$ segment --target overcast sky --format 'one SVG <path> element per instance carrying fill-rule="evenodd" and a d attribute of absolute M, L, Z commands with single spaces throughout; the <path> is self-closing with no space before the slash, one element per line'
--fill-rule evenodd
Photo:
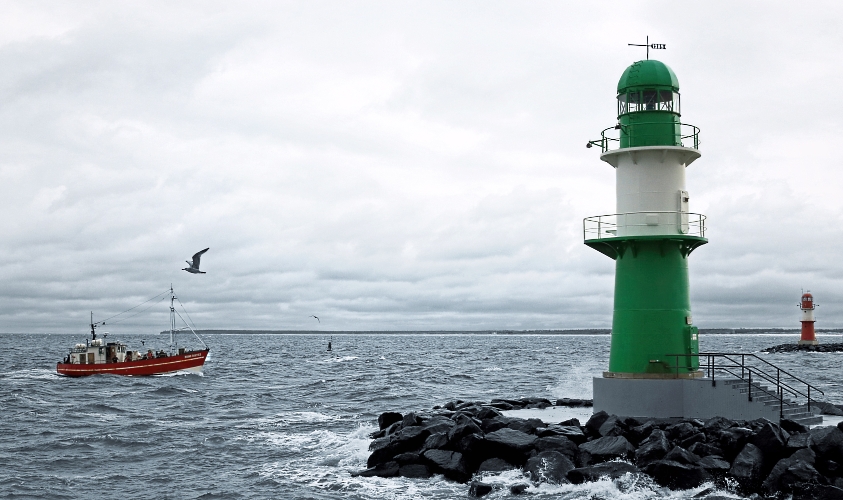
<path fill-rule="evenodd" d="M 615 88 L 623 69 L 646 55 L 626 43 L 664 42 L 668 49 L 650 54 L 673 68 L 681 84 L 683 121 L 701 127 L 701 157 L 687 169 L 692 211 L 707 215 L 709 243 L 690 255 L 694 323 L 701 327 L 798 327 L 800 289 L 811 289 L 819 303 L 817 328 L 843 327 L 843 158 L 841 154 L 843 67 L 843 5 L 839 2 L 364 2 L 307 2 L 1 2 L 0 27 L 0 332 L 85 332 L 89 311 L 103 319 L 173 286 L 200 328 L 361 330 L 607 328 L 611 325 L 614 262 L 582 244 L 582 218 L 615 212 L 614 170 L 584 144 L 615 123 Z M 166 328 L 165 303 L 155 315 L 131 319 L 111 331 L 141 332 Z M 206 246 L 201 276 L 181 272 L 185 259 Z"/>

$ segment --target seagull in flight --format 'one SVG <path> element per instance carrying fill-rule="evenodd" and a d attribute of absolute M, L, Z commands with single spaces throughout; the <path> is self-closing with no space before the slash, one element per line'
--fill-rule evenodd
<path fill-rule="evenodd" d="M 191 267 L 183 268 L 183 270 L 193 274 L 204 274 L 206 273 L 199 270 L 201 256 L 210 249 L 208 248 L 200 251 L 193 255 L 192 261 L 185 261 Z"/>
<path fill-rule="evenodd" d="M 314 315 L 309 316 L 312 317 L 316 319 L 317 319 L 318 322 L 321 323 L 321 320 L 319 319 L 320 318 Z"/>

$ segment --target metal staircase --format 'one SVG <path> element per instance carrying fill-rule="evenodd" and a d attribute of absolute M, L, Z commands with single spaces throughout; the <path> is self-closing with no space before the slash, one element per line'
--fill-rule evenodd
<path fill-rule="evenodd" d="M 816 405 L 812 408 L 811 403 L 813 390 L 815 402 L 816 393 L 825 394 L 822 390 L 754 354 L 738 353 L 700 353 L 696 354 L 669 355 L 676 358 L 676 367 L 680 366 L 679 359 L 686 357 L 699 357 L 699 369 L 705 374 L 705 380 L 710 380 L 712 387 L 725 386 L 741 396 L 752 406 L 764 406 L 758 410 L 773 417 L 778 416 L 778 420 L 789 419 L 806 426 L 821 424 L 823 420 Z"/>

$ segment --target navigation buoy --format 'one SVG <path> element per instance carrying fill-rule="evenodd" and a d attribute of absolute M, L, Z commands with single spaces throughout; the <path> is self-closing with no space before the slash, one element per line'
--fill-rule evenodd
<path fill-rule="evenodd" d="M 816 305 L 813 300 L 812 294 L 808 292 L 802 294 L 800 305 L 799 305 L 802 312 L 801 319 L 801 338 L 798 344 L 801 345 L 817 345 L 818 341 L 816 340 L 814 322 L 815 324 L 814 311 Z"/>

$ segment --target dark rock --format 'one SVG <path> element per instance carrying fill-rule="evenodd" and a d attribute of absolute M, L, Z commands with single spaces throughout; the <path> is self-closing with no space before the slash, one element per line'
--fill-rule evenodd
<path fill-rule="evenodd" d="M 414 463 L 414 464 L 401 465 L 399 468 L 398 475 L 401 477 L 414 478 L 429 478 L 433 475 L 426 465 Z"/>
<path fill-rule="evenodd" d="M 557 425 L 564 426 L 572 426 L 576 427 L 581 428 L 582 426 L 580 422 L 577 418 L 571 418 L 571 419 L 561 422 Z"/>
<path fill-rule="evenodd" d="M 494 405 L 496 403 L 505 403 L 515 408 L 522 408 L 527 404 L 523 402 L 518 400 L 504 399 L 492 399 L 490 404 Z"/>
<path fill-rule="evenodd" d="M 502 416 L 501 412 L 496 409 L 489 407 L 484 407 L 476 415 L 478 419 L 482 420 L 494 418 L 500 416 Z"/>
<path fill-rule="evenodd" d="M 470 420 L 468 420 L 463 423 L 459 423 L 448 431 L 448 441 L 454 444 L 464 437 L 471 434 L 478 434 L 483 435 L 483 431 L 477 424 Z"/>
<path fill-rule="evenodd" d="M 724 417 L 717 416 L 709 419 L 705 421 L 703 426 L 703 430 L 706 434 L 710 434 L 714 432 L 720 432 L 730 428 L 730 427 L 734 426 L 734 422 L 731 420 Z"/>
<path fill-rule="evenodd" d="M 584 466 L 596 463 L 604 462 L 615 458 L 628 459 L 634 455 L 635 449 L 624 436 L 609 436 L 599 438 L 593 441 L 587 442 L 579 446 L 580 452 L 580 461 Z"/>
<path fill-rule="evenodd" d="M 473 470 L 485 457 L 483 456 L 486 448 L 486 441 L 481 435 L 475 434 L 470 434 L 465 436 L 456 443 L 450 443 L 451 449 L 461 452 L 464 456 L 468 469 Z"/>
<path fill-rule="evenodd" d="M 669 426 L 666 430 L 668 437 L 671 441 L 681 441 L 697 433 L 696 429 L 690 422 L 682 422 Z"/>
<path fill-rule="evenodd" d="M 532 418 L 530 419 L 512 419 L 507 426 L 508 428 L 530 434 L 535 434 L 538 428 L 546 427 L 540 419 Z"/>
<path fill-rule="evenodd" d="M 467 471 L 462 454 L 458 452 L 452 451 L 434 449 L 425 451 L 423 455 L 435 472 L 440 472 L 448 478 L 460 482 L 466 482 L 470 476 Z"/>
<path fill-rule="evenodd" d="M 719 444 L 724 453 L 724 458 L 731 461 L 735 458 L 740 451 L 743 450 L 748 438 L 753 433 L 750 429 L 743 427 L 733 427 L 720 432 Z"/>
<path fill-rule="evenodd" d="M 809 431 L 812 443 L 812 447 L 818 454 L 824 458 L 839 461 L 843 460 L 843 431 L 835 427 L 816 427 Z"/>
<path fill-rule="evenodd" d="M 525 408 L 530 409 L 544 409 L 553 406 L 552 404 L 545 402 L 539 402 L 537 403 L 531 403 L 527 404 Z"/>
<path fill-rule="evenodd" d="M 547 482 L 558 484 L 568 482 L 566 478 L 569 471 L 573 470 L 575 467 L 572 461 L 566 456 L 556 451 L 544 451 L 533 457 L 527 460 L 524 471 L 528 472 L 534 483 Z"/>
<path fill-rule="evenodd" d="M 385 429 L 380 429 L 382 430 L 376 431 L 374 432 L 369 434 L 369 438 L 376 439 L 380 438 L 385 437 L 386 434 Z"/>
<path fill-rule="evenodd" d="M 421 455 L 416 452 L 405 452 L 395 456 L 394 459 L 399 465 L 406 465 L 420 463 L 421 461 Z"/>
<path fill-rule="evenodd" d="M 787 453 L 791 454 L 796 451 L 800 449 L 807 448 L 811 446 L 811 436 L 808 432 L 804 433 L 792 434 L 788 440 L 786 447 Z"/>
<path fill-rule="evenodd" d="M 630 428 L 626 436 L 631 442 L 637 445 L 639 444 L 649 437 L 653 430 L 657 428 L 653 422 L 648 421 L 641 425 Z"/>
<path fill-rule="evenodd" d="M 664 460 L 677 462 L 681 464 L 690 465 L 696 465 L 700 461 L 700 457 L 679 446 L 677 446 L 670 450 L 664 458 Z"/>
<path fill-rule="evenodd" d="M 647 465 L 643 470 L 649 475 L 660 485 L 675 489 L 687 489 L 696 487 L 710 479 L 710 476 L 703 467 L 696 465 L 690 465 L 677 462 L 670 460 L 657 460 Z"/>
<path fill-rule="evenodd" d="M 612 415 L 599 427 L 598 432 L 602 437 L 611 436 L 623 436 L 626 430 L 621 421 L 617 416 Z"/>
<path fill-rule="evenodd" d="M 722 449 L 715 445 L 707 443 L 699 442 L 692 445 L 688 450 L 689 451 L 700 457 L 711 456 L 711 455 L 720 456 L 724 455 Z"/>
<path fill-rule="evenodd" d="M 574 398 L 561 398 L 556 401 L 556 406 L 577 407 L 593 407 L 593 400 L 580 399 Z"/>
<path fill-rule="evenodd" d="M 399 471 L 399 465 L 393 461 L 381 463 L 362 471 L 352 473 L 352 477 L 394 477 L 398 475 Z"/>
<path fill-rule="evenodd" d="M 514 409 L 514 406 L 508 403 L 504 402 L 492 402 L 494 403 L 490 403 L 490 406 L 500 410 L 506 411 Z"/>
<path fill-rule="evenodd" d="M 486 419 L 481 421 L 481 426 L 480 426 L 484 433 L 490 433 L 505 427 L 509 424 L 512 419 L 505 417 L 494 417 L 496 418 Z"/>
<path fill-rule="evenodd" d="M 443 407 L 448 410 L 454 411 L 456 407 L 456 402 L 449 402 L 445 404 L 444 403 Z"/>
<path fill-rule="evenodd" d="M 530 450 L 537 439 L 535 436 L 519 431 L 508 428 L 504 428 L 486 435 L 487 456 L 501 458 L 515 465 L 520 465 L 524 463 Z"/>
<path fill-rule="evenodd" d="M 702 458 L 697 464 L 713 474 L 719 474 L 717 475 L 726 474 L 730 469 L 732 464 L 718 456 L 711 455 Z"/>
<path fill-rule="evenodd" d="M 609 419 L 609 415 L 604 411 L 599 411 L 601 412 L 594 413 L 585 424 L 585 431 L 589 434 L 593 436 L 599 436 L 599 430 L 605 421 Z"/>
<path fill-rule="evenodd" d="M 421 418 L 412 411 L 403 417 L 402 422 L 403 427 L 414 426 L 420 425 L 422 422 Z"/>
<path fill-rule="evenodd" d="M 659 429 L 654 429 L 647 439 L 643 442 L 635 452 L 635 457 L 636 463 L 640 467 L 656 460 L 660 460 L 667 454 L 670 449 L 670 445 L 665 432 Z"/>
<path fill-rule="evenodd" d="M 757 489 L 763 479 L 763 454 L 760 449 L 751 443 L 747 443 L 742 450 L 736 457 L 730 470 L 731 476 L 735 478 L 742 487 L 748 491 L 753 491 Z"/>
<path fill-rule="evenodd" d="M 539 437 L 543 437 L 551 435 L 562 436 L 570 440 L 576 444 L 580 444 L 586 442 L 587 438 L 579 426 L 561 425 L 551 425 L 538 433 Z"/>
<path fill-rule="evenodd" d="M 549 399 L 543 398 L 530 397 L 528 398 L 521 398 L 521 402 L 525 403 L 526 405 L 533 404 L 542 404 L 546 405 L 545 407 L 553 406 L 553 404 Z"/>
<path fill-rule="evenodd" d="M 502 459 L 498 458 L 491 458 L 482 462 L 478 468 L 476 472 L 500 472 L 515 469 L 516 467 Z"/>
<path fill-rule="evenodd" d="M 809 428 L 799 423 L 789 419 L 781 419 L 780 424 L 781 428 L 788 432 L 791 435 L 799 433 L 805 433 L 809 432 Z"/>
<path fill-rule="evenodd" d="M 706 438 L 705 434 L 701 432 L 698 432 L 678 442 L 678 445 L 686 449 L 688 449 L 695 444 L 705 442 Z"/>
<path fill-rule="evenodd" d="M 403 419 L 402 413 L 392 412 L 384 412 L 378 417 L 378 421 L 379 429 L 383 430 L 390 426 L 390 425 Z"/>
<path fill-rule="evenodd" d="M 785 451 L 786 445 L 789 435 L 777 425 L 766 420 L 757 431 L 748 437 L 748 442 L 754 445 L 760 449 L 764 455 L 765 467 L 765 472 L 770 470 L 776 462 L 785 456 Z"/>
<path fill-rule="evenodd" d="M 814 405 L 820 410 L 822 415 L 839 416 L 843 416 L 843 412 L 841 409 L 830 403 L 818 401 L 811 401 L 812 409 Z"/>
<path fill-rule="evenodd" d="M 423 445 L 423 449 L 438 449 L 445 448 L 448 444 L 448 440 L 447 433 L 443 432 L 440 432 L 435 434 L 430 435 L 425 441 Z"/>
<path fill-rule="evenodd" d="M 397 432 L 402 429 L 403 425 L 403 421 L 398 421 L 391 424 L 385 429 L 384 430 L 385 435 L 388 436 L 393 434 Z"/>
<path fill-rule="evenodd" d="M 569 439 L 563 436 L 548 436 L 539 438 L 534 442 L 534 447 L 538 452 L 551 451 L 556 451 L 566 455 L 571 461 L 576 461 L 579 454 L 579 451 L 577 445 Z"/>
<path fill-rule="evenodd" d="M 472 408 L 477 408 L 477 409 L 481 408 L 484 403 L 482 402 L 464 402 L 456 405 L 454 409 L 458 411 Z"/>
<path fill-rule="evenodd" d="M 840 464 L 833 460 L 828 459 L 824 459 L 820 461 L 813 464 L 818 471 L 825 476 L 830 477 L 834 477 L 839 475 L 840 471 Z"/>
<path fill-rule="evenodd" d="M 835 486 L 827 485 L 819 485 L 803 484 L 793 488 L 793 495 L 792 500 L 843 500 L 843 489 Z"/>
<path fill-rule="evenodd" d="M 522 484 L 518 484 L 510 486 L 510 493 L 513 495 L 519 495 L 525 492 L 529 486 L 528 484 L 520 483 Z"/>
<path fill-rule="evenodd" d="M 567 479 L 574 484 L 581 484 L 585 482 L 597 481 L 602 477 L 607 477 L 613 480 L 621 477 L 627 473 L 634 474 L 640 472 L 638 468 L 626 462 L 608 462 L 592 466 L 588 466 L 573 469 L 567 474 Z"/>
<path fill-rule="evenodd" d="M 769 493 L 776 493 L 780 491 L 787 492 L 791 492 L 794 485 L 801 483 L 816 483 L 825 481 L 813 466 L 815 458 L 812 450 L 806 448 L 797 452 L 792 456 L 779 460 L 761 486 Z"/>
<path fill-rule="evenodd" d="M 493 489 L 492 485 L 483 482 L 477 481 L 472 481 L 470 485 L 469 491 L 469 495 L 475 497 L 481 497 L 491 493 Z"/>

